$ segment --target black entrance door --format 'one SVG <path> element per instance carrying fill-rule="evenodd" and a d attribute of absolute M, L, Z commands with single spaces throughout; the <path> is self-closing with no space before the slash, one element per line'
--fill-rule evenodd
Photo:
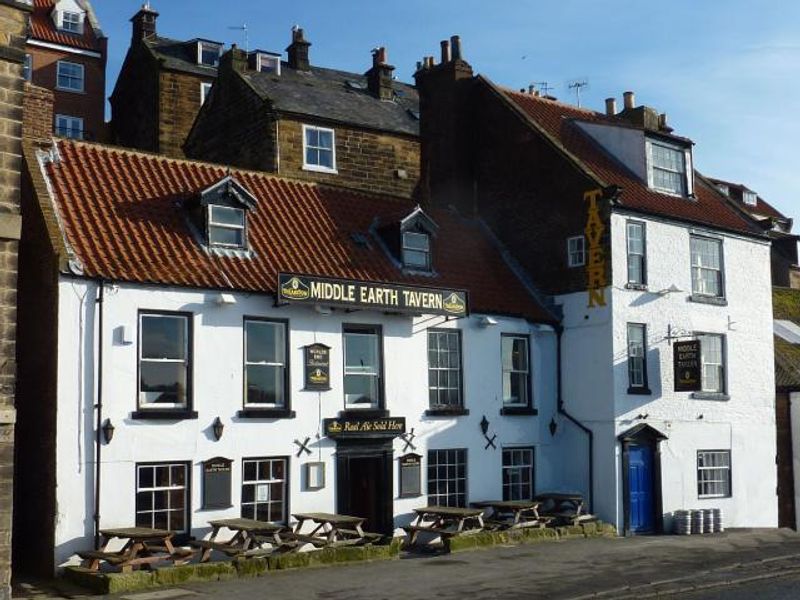
<path fill-rule="evenodd" d="M 366 531 L 381 533 L 391 533 L 393 526 L 393 515 L 392 504 L 393 500 L 392 471 L 392 452 L 390 446 L 361 446 L 339 442 L 337 450 L 337 513 L 367 518 L 363 526 Z"/>

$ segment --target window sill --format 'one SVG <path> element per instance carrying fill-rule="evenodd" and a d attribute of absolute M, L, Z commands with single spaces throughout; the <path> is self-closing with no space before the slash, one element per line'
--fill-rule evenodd
<path fill-rule="evenodd" d="M 532 407 L 526 406 L 514 407 L 510 406 L 508 407 L 504 407 L 500 409 L 500 415 L 509 416 L 523 416 L 538 415 L 538 410 Z"/>
<path fill-rule="evenodd" d="M 451 416 L 460 416 L 469 415 L 470 410 L 460 406 L 458 407 L 440 407 L 427 409 L 424 414 L 427 416 L 440 416 L 444 417 Z"/>
<path fill-rule="evenodd" d="M 198 415 L 197 411 L 185 410 L 170 410 L 166 409 L 160 410 L 149 410 L 139 410 L 131 413 L 131 418 L 137 420 L 176 420 L 197 419 Z"/>
<path fill-rule="evenodd" d="M 389 416 L 389 411 L 384 409 L 346 409 L 340 412 L 340 416 L 344 418 L 385 418 Z"/>
<path fill-rule="evenodd" d="M 56 86 L 54 90 L 61 92 L 67 92 L 75 94 L 83 95 L 87 95 L 86 94 L 85 90 L 79 90 L 68 88 Z"/>
<path fill-rule="evenodd" d="M 312 165 L 307 165 L 303 164 L 302 170 L 306 171 L 338 175 L 338 170 L 334 168 L 333 169 L 329 168 Z"/>
<path fill-rule="evenodd" d="M 692 302 L 706 304 L 720 306 L 727 306 L 728 304 L 727 300 L 723 297 L 709 296 L 697 294 L 692 294 L 688 300 Z"/>
<path fill-rule="evenodd" d="M 728 394 L 717 392 L 693 392 L 690 397 L 693 399 L 702 400 L 722 401 L 726 401 L 730 400 L 730 396 Z"/>
<path fill-rule="evenodd" d="M 637 283 L 629 282 L 624 285 L 625 289 L 639 291 L 647 291 L 648 289 L 647 284 L 643 284 Z"/>
<path fill-rule="evenodd" d="M 627 391 L 628 395 L 651 395 L 652 393 L 650 389 L 646 387 L 629 387 Z"/>
<path fill-rule="evenodd" d="M 250 419 L 255 418 L 267 419 L 288 418 L 295 418 L 296 414 L 295 411 L 284 408 L 246 408 L 237 412 L 237 417 Z"/>

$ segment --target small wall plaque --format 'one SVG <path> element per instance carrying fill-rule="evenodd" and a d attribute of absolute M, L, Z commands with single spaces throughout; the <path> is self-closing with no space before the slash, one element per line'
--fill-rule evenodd
<path fill-rule="evenodd" d="M 309 462 L 305 464 L 306 472 L 306 489 L 311 490 L 317 490 L 325 487 L 325 462 Z"/>
<path fill-rule="evenodd" d="M 305 390 L 321 391 L 330 390 L 330 347 L 320 343 L 315 343 L 305 347 Z"/>
<path fill-rule="evenodd" d="M 421 495 L 421 458 L 420 454 L 410 453 L 399 458 L 399 479 L 400 477 L 399 493 L 400 497 L 413 497 Z"/>
<path fill-rule="evenodd" d="M 231 507 L 231 466 L 232 460 L 222 457 L 214 457 L 203 462 L 203 509 L 223 508 Z"/>

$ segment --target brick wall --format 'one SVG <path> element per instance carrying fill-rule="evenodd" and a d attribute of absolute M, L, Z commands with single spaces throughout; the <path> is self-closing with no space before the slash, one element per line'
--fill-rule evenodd
<path fill-rule="evenodd" d="M 12 508 L 13 493 L 16 349 L 16 302 L 20 199 L 20 181 L 23 83 L 22 64 L 24 57 L 24 42 L 29 6 L 9 0 L 1 0 L 0 5 L 0 128 L 6 134 L 0 137 L 0 600 L 10 598 Z"/>
<path fill-rule="evenodd" d="M 24 90 L 23 111 L 23 121 L 22 134 L 24 138 L 35 139 L 50 139 L 53 135 L 53 115 L 54 99 L 51 91 L 26 82 Z"/>
<path fill-rule="evenodd" d="M 201 105 L 201 82 L 213 82 L 213 78 L 208 78 L 197 75 L 167 71 L 162 71 L 159 76 L 159 85 L 158 152 L 173 157 L 184 157 L 183 145 L 191 129 Z M 242 118 L 246 120 L 250 117 L 245 113 Z"/>
<path fill-rule="evenodd" d="M 36 85 L 54 91 L 54 113 L 84 118 L 85 139 L 105 141 L 107 137 L 105 129 L 105 60 L 36 46 L 27 45 L 26 51 L 32 56 L 32 75 L 31 82 Z M 74 92 L 57 89 L 57 63 L 61 60 L 84 65 L 84 92 Z"/>
<path fill-rule="evenodd" d="M 331 125 L 307 120 L 301 121 L 281 118 L 278 127 L 279 135 L 280 175 L 351 187 L 370 192 L 410 197 L 414 195 L 419 181 L 420 163 L 419 153 L 420 145 L 416 138 L 374 132 L 338 125 Z M 334 128 L 337 174 L 315 172 L 303 169 L 303 124 L 316 125 Z"/>

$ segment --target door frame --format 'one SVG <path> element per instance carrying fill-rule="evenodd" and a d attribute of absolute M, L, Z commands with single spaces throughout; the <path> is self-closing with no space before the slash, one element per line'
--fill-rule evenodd
<path fill-rule="evenodd" d="M 382 517 L 386 525 L 385 531 L 375 531 L 372 527 L 374 533 L 391 533 L 394 528 L 394 503 L 393 454 L 392 439 L 384 441 L 372 439 L 349 439 L 347 440 L 337 440 L 336 461 L 336 511 L 340 514 L 348 514 L 351 502 L 351 493 L 349 471 L 349 459 L 354 458 L 364 458 L 369 457 L 383 459 L 385 485 L 377 490 L 377 500 L 383 506 Z"/>
<path fill-rule="evenodd" d="M 668 437 L 648 424 L 639 424 L 619 435 L 618 439 L 622 447 L 621 460 L 622 464 L 623 504 L 623 532 L 625 536 L 637 535 L 631 528 L 630 485 L 629 475 L 630 463 L 630 446 L 636 446 L 649 447 L 652 454 L 653 517 L 654 529 L 653 533 L 660 534 L 664 532 L 663 521 L 660 442 Z M 638 535 L 647 535 L 644 532 Z"/>

